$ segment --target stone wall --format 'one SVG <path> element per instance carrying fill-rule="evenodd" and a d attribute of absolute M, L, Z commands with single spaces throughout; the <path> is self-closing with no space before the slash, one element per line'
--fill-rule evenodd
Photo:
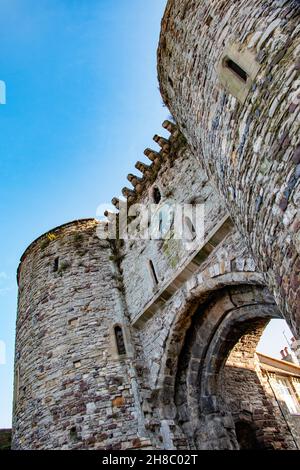
<path fill-rule="evenodd" d="M 256 353 L 256 348 L 267 322 L 263 320 L 260 324 L 253 324 L 252 331 L 242 337 L 232 350 L 224 368 L 222 379 L 220 380 L 221 392 L 229 408 L 235 423 L 235 428 L 240 423 L 245 423 L 252 428 L 254 439 L 249 444 L 258 449 L 269 449 L 273 450 L 286 449 L 295 449 L 297 444 L 298 438 L 296 428 L 292 433 L 289 427 L 269 384 L 260 368 Z M 289 419 L 293 419 L 288 412 Z M 240 445 L 245 443 L 238 442 Z"/>
<path fill-rule="evenodd" d="M 16 345 L 13 438 L 13 449 L 67 449 L 104 448 L 109 449 L 134 448 L 149 444 L 143 438 L 143 426 L 132 359 L 134 351 L 131 341 L 117 272 L 113 261 L 110 243 L 98 239 L 96 232 L 97 221 L 93 220 L 82 220 L 56 228 L 33 243 L 26 251 L 22 258 L 18 273 L 19 291 Z M 123 328 L 126 353 L 121 356 L 117 350 L 113 328 L 116 323 Z"/>
<path fill-rule="evenodd" d="M 262 272 L 267 273 L 268 284 L 295 335 L 300 334 L 299 234 L 300 222 L 299 213 L 300 139 L 299 135 L 300 71 L 299 55 L 300 47 L 300 2 L 289 0 L 241 0 L 237 6 L 234 0 L 203 1 L 193 0 L 169 0 L 162 23 L 160 42 L 158 52 L 158 72 L 163 98 L 197 158 L 202 161 L 210 178 L 218 189 L 234 222 L 241 233 Z"/>

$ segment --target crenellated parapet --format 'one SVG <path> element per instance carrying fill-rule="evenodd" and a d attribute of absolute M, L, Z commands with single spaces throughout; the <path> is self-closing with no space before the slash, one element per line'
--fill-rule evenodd
<path fill-rule="evenodd" d="M 165 120 L 162 125 L 170 134 L 169 138 L 167 138 L 157 135 L 153 137 L 154 142 L 160 147 L 159 151 L 148 148 L 145 149 L 144 154 L 149 160 L 149 164 L 139 161 L 136 162 L 135 167 L 140 173 L 140 175 L 136 175 L 131 173 L 127 175 L 127 180 L 131 183 L 131 187 L 124 187 L 122 190 L 122 194 L 129 206 L 139 201 L 140 197 L 155 181 L 160 170 L 169 162 L 177 158 L 182 145 L 185 141 L 177 126 L 169 120 Z M 119 211 L 120 205 L 120 200 L 116 197 L 114 197 L 111 202 Z"/>

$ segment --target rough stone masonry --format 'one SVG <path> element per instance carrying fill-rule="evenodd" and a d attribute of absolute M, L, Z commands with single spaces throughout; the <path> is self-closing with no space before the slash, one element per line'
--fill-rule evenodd
<path fill-rule="evenodd" d="M 238 3 L 233 0 L 209 1 L 169 0 L 163 20 L 158 55 L 158 65 L 160 84 L 163 97 L 196 156 L 202 161 L 211 179 L 219 191 L 233 220 L 243 234 L 249 248 L 261 270 L 267 274 L 268 284 L 289 324 L 300 335 L 300 284 L 299 280 L 300 264 L 300 214 L 299 210 L 300 152 L 299 120 L 300 100 L 300 6 L 298 2 L 289 0 L 243 0 Z"/>
<path fill-rule="evenodd" d="M 121 191 L 130 209 L 137 203 L 154 206 L 156 219 L 176 204 L 204 205 L 204 237 L 187 250 L 185 240 L 174 237 L 174 223 L 169 224 L 163 238 L 99 239 L 99 230 L 107 225 L 92 219 L 71 222 L 51 230 L 34 241 L 23 254 L 18 271 L 19 292 L 15 360 L 13 449 L 238 449 L 244 447 L 239 432 L 246 429 L 249 445 L 263 449 L 296 449 L 300 447 L 296 419 L 291 422 L 259 369 L 255 349 L 263 330 L 271 318 L 287 318 L 295 334 L 299 294 L 298 181 L 297 164 L 299 103 L 297 99 L 299 35 L 299 9 L 294 2 L 242 1 L 237 8 L 232 1 L 169 1 L 163 21 L 158 55 L 160 79 L 164 98 L 180 126 L 164 121 L 165 136 L 153 136 L 157 148 L 144 150 L 149 162 L 137 161 L 136 168 L 140 173 L 127 175 L 131 186 Z M 112 202 L 119 211 L 124 202 L 114 197 Z M 192 220 L 186 220 L 192 239 Z M 132 213 L 129 220 L 140 230 Z M 113 214 L 107 213 L 108 224 L 112 224 Z"/>

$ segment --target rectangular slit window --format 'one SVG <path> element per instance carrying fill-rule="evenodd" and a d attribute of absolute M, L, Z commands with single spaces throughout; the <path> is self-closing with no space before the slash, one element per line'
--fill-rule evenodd
<path fill-rule="evenodd" d="M 53 271 L 56 272 L 58 271 L 59 265 L 59 257 L 57 257 L 56 259 L 55 257 Z"/>
<path fill-rule="evenodd" d="M 246 72 L 235 62 L 232 60 L 228 58 L 226 58 L 224 62 L 225 67 L 226 67 L 232 71 L 236 76 L 245 83 L 247 82 L 248 76 Z"/>
<path fill-rule="evenodd" d="M 149 261 L 149 266 L 150 270 L 153 280 L 156 285 L 159 283 L 155 269 L 152 260 Z"/>
<path fill-rule="evenodd" d="M 126 354 L 126 351 L 124 339 L 123 332 L 121 327 L 117 325 L 114 329 L 118 353 L 121 356 Z"/>

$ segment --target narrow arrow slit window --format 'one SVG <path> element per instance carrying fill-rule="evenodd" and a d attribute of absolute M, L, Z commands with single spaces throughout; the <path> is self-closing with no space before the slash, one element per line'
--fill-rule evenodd
<path fill-rule="evenodd" d="M 248 76 L 247 74 L 238 64 L 228 57 L 227 56 L 224 60 L 224 66 L 228 68 L 231 72 L 235 74 L 239 79 L 245 83 L 247 82 Z"/>
<path fill-rule="evenodd" d="M 121 327 L 118 325 L 117 324 L 114 328 L 116 342 L 118 354 L 121 356 L 126 354 L 126 350 L 123 332 Z"/>
<path fill-rule="evenodd" d="M 159 282 L 158 279 L 152 260 L 149 260 L 149 268 L 153 281 L 155 285 L 158 285 Z"/>

